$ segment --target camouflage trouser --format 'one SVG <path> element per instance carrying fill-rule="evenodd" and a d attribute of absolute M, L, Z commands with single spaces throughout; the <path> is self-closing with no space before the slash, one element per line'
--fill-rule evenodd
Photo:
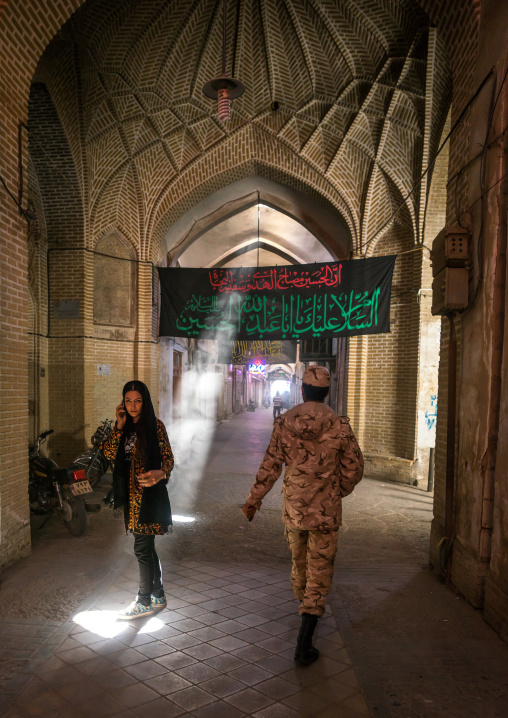
<path fill-rule="evenodd" d="M 324 531 L 291 529 L 285 526 L 285 534 L 292 556 L 291 586 L 295 595 L 301 602 L 299 613 L 307 613 L 321 616 L 325 609 L 326 596 L 331 589 L 334 569 L 334 562 L 337 549 L 338 529 Z"/>

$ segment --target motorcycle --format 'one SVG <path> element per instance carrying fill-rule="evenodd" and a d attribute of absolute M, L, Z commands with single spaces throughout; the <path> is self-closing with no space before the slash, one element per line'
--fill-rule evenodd
<path fill-rule="evenodd" d="M 92 436 L 91 441 L 92 446 L 84 452 L 79 455 L 74 461 L 85 469 L 85 476 L 93 489 L 107 470 L 110 462 L 105 458 L 100 447 L 111 431 L 113 424 L 113 420 L 106 419 L 101 422 Z"/>
<path fill-rule="evenodd" d="M 42 433 L 37 439 L 34 446 L 29 449 L 29 495 L 30 511 L 35 514 L 49 516 L 39 528 L 42 528 L 53 514 L 60 516 L 71 534 L 75 536 L 80 536 L 84 533 L 86 526 L 86 510 L 83 495 L 93 492 L 89 482 L 85 477 L 85 470 L 77 464 L 73 464 L 65 468 L 61 468 L 51 459 L 40 455 L 40 447 L 54 430 L 50 429 Z"/>
<path fill-rule="evenodd" d="M 247 411 L 254 412 L 255 410 L 255 404 L 253 399 L 250 399 L 248 404 Z"/>

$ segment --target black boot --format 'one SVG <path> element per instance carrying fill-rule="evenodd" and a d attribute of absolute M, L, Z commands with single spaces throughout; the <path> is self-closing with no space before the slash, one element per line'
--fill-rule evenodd
<path fill-rule="evenodd" d="M 303 612 L 301 626 L 297 640 L 297 645 L 294 656 L 294 660 L 302 665 L 306 666 L 311 664 L 319 658 L 319 650 L 312 645 L 312 638 L 318 620 L 317 616 Z"/>

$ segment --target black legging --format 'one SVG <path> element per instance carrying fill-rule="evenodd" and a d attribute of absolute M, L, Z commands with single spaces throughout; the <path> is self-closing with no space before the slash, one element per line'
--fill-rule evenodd
<path fill-rule="evenodd" d="M 155 535 L 148 535 L 134 534 L 134 552 L 138 560 L 139 565 L 140 581 L 138 595 L 138 602 L 147 606 L 151 603 L 151 594 L 160 598 L 163 594 L 161 565 L 155 549 Z"/>

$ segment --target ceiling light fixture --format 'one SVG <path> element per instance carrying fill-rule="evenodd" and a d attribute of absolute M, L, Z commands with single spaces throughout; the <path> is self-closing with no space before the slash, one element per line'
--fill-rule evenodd
<path fill-rule="evenodd" d="M 227 13 L 227 0 L 223 0 L 223 18 L 222 76 L 209 81 L 203 86 L 202 90 L 205 96 L 218 101 L 218 116 L 221 123 L 231 119 L 231 100 L 239 97 L 245 92 L 245 86 L 239 81 L 226 75 L 226 35 Z M 237 24 L 234 43 L 232 75 L 234 75 L 234 65 L 236 53 L 236 47 L 238 31 L 238 17 L 239 7 L 238 5 L 237 16 Z"/>

